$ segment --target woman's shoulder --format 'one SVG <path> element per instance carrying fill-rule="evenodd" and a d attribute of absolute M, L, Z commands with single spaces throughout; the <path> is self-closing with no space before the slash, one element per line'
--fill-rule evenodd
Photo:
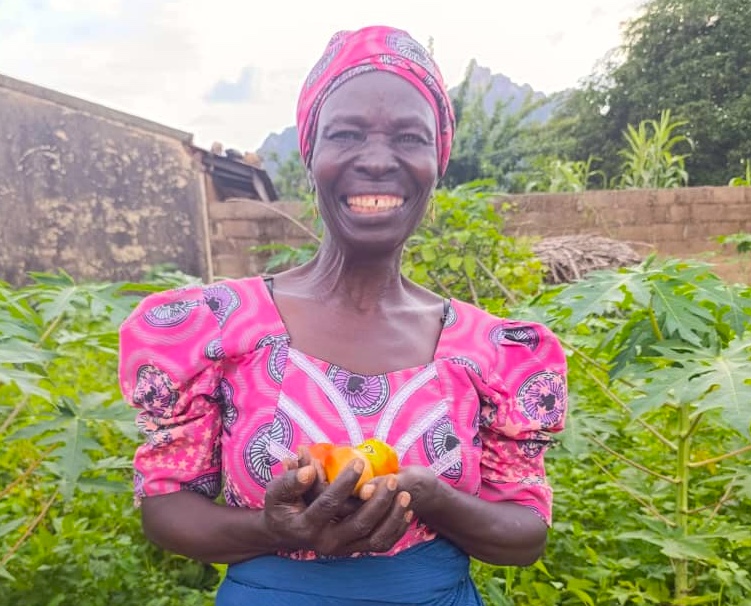
<path fill-rule="evenodd" d="M 183 333 L 193 339 L 197 338 L 231 340 L 238 334 L 271 330 L 278 328 L 273 305 L 262 275 L 238 279 L 225 279 L 205 284 L 190 284 L 150 294 L 139 303 L 122 325 L 121 332 L 127 333 L 137 326 L 140 332 L 159 333 L 163 335 Z"/>
<path fill-rule="evenodd" d="M 523 356 L 535 356 L 544 355 L 548 350 L 560 348 L 558 340 L 549 327 L 542 323 L 528 320 L 500 317 L 469 303 L 452 299 L 445 327 L 447 339 L 468 351 L 468 355 L 501 362 L 512 353 L 517 358 L 516 351 Z"/>

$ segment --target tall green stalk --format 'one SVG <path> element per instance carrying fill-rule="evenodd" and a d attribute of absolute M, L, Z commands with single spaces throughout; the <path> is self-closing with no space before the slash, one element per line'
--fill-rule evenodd
<path fill-rule="evenodd" d="M 689 533 L 689 503 L 690 459 L 692 430 L 689 404 L 683 404 L 678 409 L 679 421 L 679 428 L 676 472 L 677 482 L 675 489 L 676 502 L 675 523 L 682 538 L 686 538 Z M 675 564 L 675 575 L 674 598 L 678 602 L 690 594 L 688 571 L 689 560 L 684 559 L 676 559 Z"/>

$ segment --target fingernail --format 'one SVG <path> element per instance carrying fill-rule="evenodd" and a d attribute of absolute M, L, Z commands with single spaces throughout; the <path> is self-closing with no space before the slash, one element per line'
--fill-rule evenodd
<path fill-rule="evenodd" d="M 313 477 L 315 470 L 311 466 L 307 466 L 298 470 L 297 477 L 298 481 L 302 483 L 307 483 L 311 481 Z"/>
<path fill-rule="evenodd" d="M 375 486 L 372 484 L 367 484 L 361 488 L 360 492 L 360 496 L 361 500 L 368 500 L 374 494 L 375 490 Z"/>
<path fill-rule="evenodd" d="M 360 474 L 363 472 L 364 468 L 364 461 L 361 459 L 357 459 L 354 464 L 353 468 L 356 473 Z"/>
<path fill-rule="evenodd" d="M 399 503 L 402 507 L 406 508 L 409 504 L 411 501 L 411 496 L 410 494 L 406 492 L 402 492 L 399 497 Z"/>
<path fill-rule="evenodd" d="M 397 485 L 397 479 L 393 476 L 392 476 L 388 479 L 387 483 L 387 487 L 390 491 L 394 491 L 396 489 Z"/>
<path fill-rule="evenodd" d="M 404 518 L 405 522 L 410 523 L 412 520 L 414 516 L 413 511 L 410 510 L 405 513 Z"/>

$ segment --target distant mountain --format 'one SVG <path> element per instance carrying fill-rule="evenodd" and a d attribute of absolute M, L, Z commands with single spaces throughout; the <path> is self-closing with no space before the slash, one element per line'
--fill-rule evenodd
<path fill-rule="evenodd" d="M 528 84 L 518 85 L 503 74 L 491 74 L 490 69 L 475 65 L 470 77 L 470 90 L 475 91 L 487 89 L 484 100 L 485 110 L 489 113 L 493 111 L 497 102 L 501 101 L 507 103 L 506 108 L 507 113 L 515 113 L 521 108 L 527 98 L 533 101 L 543 101 L 548 98 L 544 93 L 536 91 Z M 297 148 L 297 130 L 295 126 L 291 126 L 278 133 L 273 133 L 268 136 L 257 152 L 264 161 L 264 167 L 273 180 L 276 175 L 279 162 L 284 162 Z M 555 107 L 552 100 L 543 104 L 529 115 L 529 121 L 544 122 L 549 119 Z M 452 98 L 458 94 L 459 87 L 454 87 L 448 91 Z"/>

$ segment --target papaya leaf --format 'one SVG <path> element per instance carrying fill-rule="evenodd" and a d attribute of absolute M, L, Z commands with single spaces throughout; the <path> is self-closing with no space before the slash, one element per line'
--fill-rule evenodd
<path fill-rule="evenodd" d="M 623 303 L 629 293 L 637 300 L 649 300 L 642 282 L 643 275 L 632 270 L 615 271 L 598 271 L 590 273 L 585 280 L 576 283 L 562 290 L 558 298 L 561 305 L 570 309 L 569 324 L 574 325 L 582 322 L 590 316 L 601 316 L 611 314 L 619 304 Z"/>
<path fill-rule="evenodd" d="M 667 338 L 677 336 L 686 341 L 697 346 L 701 345 L 701 338 L 713 330 L 714 318 L 711 312 L 691 299 L 677 292 L 675 288 L 669 283 L 655 281 L 652 285 L 653 295 L 653 305 L 659 323 L 663 330 L 663 336 Z"/>
<path fill-rule="evenodd" d="M 718 556 L 708 543 L 708 539 L 713 537 L 694 535 L 690 537 L 672 536 L 657 533 L 647 530 L 641 530 L 618 534 L 616 538 L 623 540 L 641 540 L 659 547 L 661 552 L 669 558 L 711 562 L 718 560 Z"/>

